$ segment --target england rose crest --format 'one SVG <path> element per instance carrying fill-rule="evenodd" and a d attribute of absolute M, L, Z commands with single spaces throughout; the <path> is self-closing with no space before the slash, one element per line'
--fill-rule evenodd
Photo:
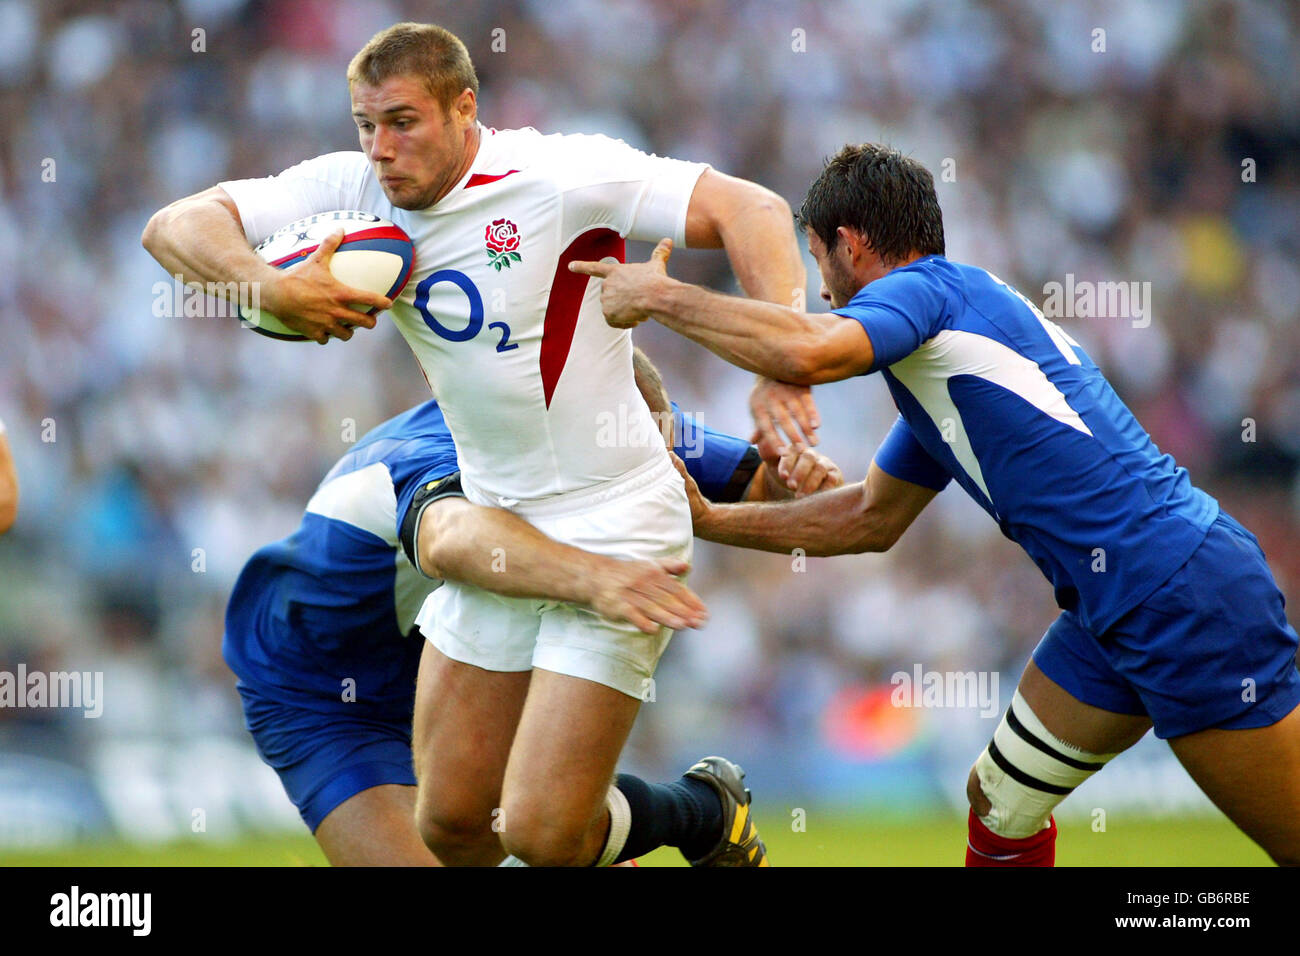
<path fill-rule="evenodd" d="M 517 251 L 520 241 L 518 230 L 515 224 L 505 218 L 494 220 L 485 230 L 485 239 L 490 263 L 499 271 L 503 266 L 510 267 L 512 261 L 521 261 L 521 256 Z"/>

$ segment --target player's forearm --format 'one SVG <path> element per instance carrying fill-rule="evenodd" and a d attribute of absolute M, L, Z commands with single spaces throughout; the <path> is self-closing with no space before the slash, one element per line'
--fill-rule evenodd
<path fill-rule="evenodd" d="M 730 363 L 772 378 L 797 384 L 807 384 L 808 369 L 800 357 L 808 344 L 820 339 L 823 322 L 818 316 L 809 315 L 781 305 L 724 295 L 664 277 L 647 290 L 643 307 L 661 324 L 701 344 Z"/>
<path fill-rule="evenodd" d="M 821 556 L 887 550 L 887 538 L 875 515 L 863 507 L 863 489 L 861 485 L 853 485 L 790 502 L 768 502 L 710 506 L 693 521 L 696 536 L 719 543 L 773 552 L 788 553 L 799 547 L 808 555 Z"/>
<path fill-rule="evenodd" d="M 745 502 L 768 502 L 788 500 L 794 498 L 794 493 L 780 477 L 775 467 L 763 462 L 759 466 L 751 480 L 744 499 Z"/>
<path fill-rule="evenodd" d="M 520 517 L 501 509 L 475 505 L 463 500 L 436 503 L 425 512 L 419 533 L 421 567 L 429 576 L 458 581 L 506 596 L 539 598 L 586 605 L 592 599 L 591 586 L 597 564 L 608 559 L 552 540 Z"/>
<path fill-rule="evenodd" d="M 214 201 L 189 198 L 172 204 L 154 214 L 143 232 L 142 244 L 170 275 L 181 275 L 185 283 L 216 284 L 272 281 L 280 274 L 252 251 L 238 222 L 226 208 Z"/>

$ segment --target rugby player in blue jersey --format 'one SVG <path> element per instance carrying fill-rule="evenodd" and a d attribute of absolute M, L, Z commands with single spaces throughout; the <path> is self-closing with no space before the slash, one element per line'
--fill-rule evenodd
<path fill-rule="evenodd" d="M 970 773 L 968 865 L 1052 865 L 1056 831 L 1051 812 L 1073 789 L 1153 727 L 1208 796 L 1279 864 L 1300 864 L 1300 677 L 1296 665 L 1297 636 L 1258 542 L 1154 444 L 1081 347 L 1027 299 L 987 271 L 945 259 L 942 218 L 931 175 L 922 165 L 885 146 L 845 146 L 811 186 L 798 215 L 821 273 L 829 314 L 812 314 L 717 294 L 668 279 L 664 269 L 672 244 L 661 242 L 648 264 L 574 263 L 574 270 L 603 278 L 603 308 L 611 324 L 625 328 L 651 317 L 738 365 L 788 383 L 813 385 L 881 371 L 900 413 L 861 484 L 790 504 L 713 506 L 694 498 L 695 534 L 710 540 L 769 550 L 823 555 L 888 550 L 937 492 L 954 479 L 1034 561 L 1053 585 L 1062 612 L 1033 653 L 1007 713 Z"/>
<path fill-rule="evenodd" d="M 616 560 L 557 543 L 508 511 L 469 504 L 458 492 L 456 450 L 436 402 L 430 401 L 384 423 L 364 436 L 330 471 L 310 501 L 297 532 L 254 553 L 238 578 L 227 611 L 223 654 L 238 678 L 247 724 L 264 760 L 272 766 L 331 864 L 437 865 L 415 825 L 416 778 L 412 768 L 411 725 L 417 672 L 423 641 L 412 623 L 424 600 L 447 576 L 512 596 L 532 596 L 587 605 L 608 617 L 627 620 L 648 633 L 701 624 L 705 610 L 695 595 L 673 576 L 687 571 L 684 561 L 638 562 Z M 773 462 L 764 463 L 749 443 L 704 428 L 671 407 L 654 367 L 639 350 L 633 353 L 638 384 L 652 411 L 674 420 L 674 445 L 707 495 L 724 502 L 787 495 Z M 666 811 L 654 834 L 663 842 L 708 844 L 687 854 L 692 860 L 729 845 L 718 827 L 718 806 L 699 811 L 694 803 L 716 798 L 698 777 L 660 787 L 620 774 L 620 783 Z M 822 457 L 804 454 L 796 494 L 840 484 L 839 469 Z"/>

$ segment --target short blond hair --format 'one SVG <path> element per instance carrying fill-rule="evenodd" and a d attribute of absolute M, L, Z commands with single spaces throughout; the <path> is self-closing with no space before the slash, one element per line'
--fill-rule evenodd
<path fill-rule="evenodd" d="M 403 21 L 375 34 L 354 57 L 348 66 L 347 77 L 350 87 L 358 82 L 374 86 L 395 76 L 412 75 L 421 78 L 430 92 L 445 110 L 450 110 L 457 97 L 467 88 L 478 94 L 478 80 L 467 49 L 456 35 L 437 25 Z"/>

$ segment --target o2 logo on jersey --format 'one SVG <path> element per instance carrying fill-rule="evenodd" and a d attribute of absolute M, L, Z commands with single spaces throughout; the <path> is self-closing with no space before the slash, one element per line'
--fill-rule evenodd
<path fill-rule="evenodd" d="M 433 273 L 418 284 L 414 300 L 414 307 L 418 310 L 427 326 L 439 336 L 453 342 L 471 341 L 482 330 L 485 310 L 481 293 L 469 277 L 458 270 L 444 269 Z M 464 328 L 454 329 L 445 325 L 427 308 L 431 289 L 440 282 L 452 282 L 467 296 L 470 308 L 469 320 Z M 511 330 L 505 321 L 495 321 L 487 325 L 489 330 L 500 332 L 500 339 L 496 346 L 496 352 L 504 352 L 519 348 L 518 343 L 509 342 Z"/>

